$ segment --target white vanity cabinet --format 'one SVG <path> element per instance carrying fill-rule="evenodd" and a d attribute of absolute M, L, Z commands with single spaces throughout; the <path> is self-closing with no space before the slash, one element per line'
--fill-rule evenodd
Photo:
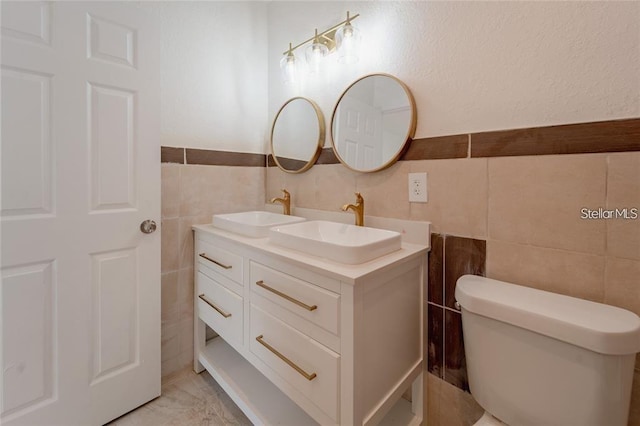
<path fill-rule="evenodd" d="M 199 372 L 206 369 L 255 424 L 305 425 L 309 424 L 340 425 L 389 423 L 394 424 L 420 424 L 422 417 L 423 324 L 422 302 L 426 271 L 426 246 L 406 244 L 398 251 L 361 265 L 345 265 L 306 255 L 270 244 L 267 239 L 246 238 L 205 225 L 195 226 L 195 308 L 194 369 Z M 219 336 L 206 341 L 205 324 Z M 411 386 L 413 404 L 400 397 Z"/>

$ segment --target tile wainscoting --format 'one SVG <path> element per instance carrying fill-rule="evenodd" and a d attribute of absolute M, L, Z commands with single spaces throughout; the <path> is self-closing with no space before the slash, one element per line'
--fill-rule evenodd
<path fill-rule="evenodd" d="M 192 290 L 191 224 L 208 222 L 212 213 L 262 208 L 265 199 L 280 196 L 281 187 L 292 193 L 292 206 L 337 211 L 342 204 L 352 201 L 355 190 L 364 194 L 367 215 L 432 222 L 434 235 L 430 264 L 428 311 L 429 344 L 442 348 L 429 357 L 425 403 L 430 425 L 471 425 L 483 412 L 466 390 L 460 315 L 453 306 L 452 295 L 457 274 L 472 273 L 618 306 L 640 313 L 640 220 L 602 220 L 581 218 L 581 209 L 640 208 L 640 151 L 640 126 L 638 119 L 415 139 L 398 163 L 385 170 L 371 174 L 356 173 L 335 162 L 327 148 L 314 167 L 302 174 L 287 174 L 274 167 L 256 167 L 255 153 L 220 161 L 221 156 L 212 153 L 214 166 L 189 165 L 187 149 L 163 147 L 163 248 L 163 366 L 168 371 L 180 364 L 176 359 L 191 362 L 191 347 L 186 342 L 176 343 L 175 329 L 164 330 L 182 317 L 184 332 L 191 326 L 191 315 L 181 315 L 178 300 L 186 300 Z M 407 174 L 411 172 L 427 172 L 429 203 L 420 204 L 408 202 Z M 630 425 L 640 425 L 640 362 L 636 363 Z M 438 261 L 437 249 L 443 254 Z"/>
<path fill-rule="evenodd" d="M 631 119 L 463 135 L 416 139 L 397 163 L 388 169 L 371 174 L 356 173 L 339 164 L 317 164 L 307 172 L 297 175 L 287 174 L 274 167 L 267 168 L 266 197 L 278 196 L 281 187 L 291 191 L 293 206 L 333 211 L 352 199 L 355 191 L 362 192 L 366 203 L 366 214 L 379 216 L 432 222 L 435 235 L 430 261 L 428 313 L 425 326 L 431 333 L 428 342 L 438 347 L 431 355 L 425 404 L 431 425 L 470 425 L 483 413 L 468 392 L 461 348 L 460 315 L 452 306 L 453 286 L 459 272 L 451 272 L 447 278 L 443 263 L 438 266 L 434 259 L 440 237 L 443 251 L 447 242 L 459 240 L 484 245 L 485 255 L 472 260 L 467 271 L 510 282 L 614 305 L 640 313 L 640 219 L 589 220 L 581 218 L 581 209 L 640 208 L 640 131 L 640 119 Z M 408 203 L 407 172 L 427 172 L 429 203 Z M 636 364 L 630 421 L 630 425 L 640 425 L 640 361 Z M 495 143 L 483 157 L 475 158 L 472 149 L 491 144 L 492 137 Z M 465 254 L 459 254 L 460 266 L 465 266 Z M 450 260 L 457 255 L 448 254 Z"/>
<path fill-rule="evenodd" d="M 195 224 L 210 223 L 212 214 L 261 209 L 264 204 L 265 195 L 264 190 L 265 178 L 264 157 L 260 167 L 250 166 L 184 164 L 184 149 L 162 147 L 162 257 L 161 262 L 162 308 L 162 347 L 162 376 L 165 377 L 193 363 L 193 304 L 194 290 L 193 267 L 193 240 L 191 226 Z M 241 154 L 232 158 L 232 162 L 245 164 L 243 160 L 249 158 Z"/>

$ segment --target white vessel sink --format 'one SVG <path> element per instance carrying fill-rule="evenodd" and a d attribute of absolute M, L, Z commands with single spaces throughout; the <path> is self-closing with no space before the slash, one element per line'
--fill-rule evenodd
<path fill-rule="evenodd" d="M 257 238 L 268 237 L 269 228 L 274 226 L 295 223 L 305 221 L 305 219 L 300 217 L 262 211 L 250 211 L 246 212 L 213 215 L 212 225 L 218 228 L 242 235 Z"/>
<path fill-rule="evenodd" d="M 309 221 L 294 224 L 277 226 L 269 230 L 269 241 L 275 244 L 312 255 L 321 257 L 345 264 L 359 264 L 369 261 L 398 250 L 401 248 L 401 235 L 396 232 L 371 228 L 325 221 Z"/>

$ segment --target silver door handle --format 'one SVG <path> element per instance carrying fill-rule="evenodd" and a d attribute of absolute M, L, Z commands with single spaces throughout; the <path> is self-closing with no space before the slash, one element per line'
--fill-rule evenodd
<path fill-rule="evenodd" d="M 155 231 L 157 227 L 155 221 L 151 220 L 145 220 L 140 224 L 140 228 L 141 232 L 148 234 L 149 234 Z"/>

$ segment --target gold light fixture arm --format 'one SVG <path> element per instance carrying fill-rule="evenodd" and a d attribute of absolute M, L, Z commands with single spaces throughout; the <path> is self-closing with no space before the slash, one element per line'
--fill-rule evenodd
<path fill-rule="evenodd" d="M 289 49 L 282 53 L 285 55 L 291 53 L 300 47 L 310 42 L 314 41 L 317 37 L 321 43 L 327 46 L 330 51 L 335 49 L 335 34 L 338 29 L 343 25 L 349 23 L 361 15 L 359 14 L 352 16 L 347 11 L 347 19 L 325 30 L 320 33 L 317 33 L 317 29 L 315 35 L 293 47 L 291 47 L 291 42 Z"/>

